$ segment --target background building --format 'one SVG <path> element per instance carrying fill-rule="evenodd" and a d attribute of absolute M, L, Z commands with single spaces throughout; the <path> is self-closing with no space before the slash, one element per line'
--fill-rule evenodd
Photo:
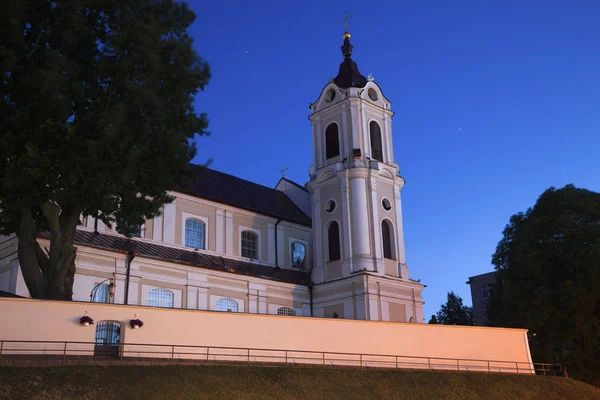
<path fill-rule="evenodd" d="M 466 283 L 470 285 L 474 320 L 475 325 L 483 326 L 486 324 L 487 320 L 486 314 L 487 300 L 489 298 L 491 285 L 496 282 L 496 276 L 495 271 L 470 277 Z"/>

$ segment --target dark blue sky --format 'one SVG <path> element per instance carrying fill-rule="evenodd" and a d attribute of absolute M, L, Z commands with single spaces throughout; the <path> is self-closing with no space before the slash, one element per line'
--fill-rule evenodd
<path fill-rule="evenodd" d="M 550 186 L 561 187 L 569 183 L 600 192 L 600 4 L 597 0 L 443 1 L 271 1 L 190 1 L 198 17 L 191 30 L 198 53 L 211 64 L 213 76 L 207 89 L 197 97 L 196 110 L 209 113 L 211 137 L 199 137 L 197 163 L 213 158 L 213 168 L 271 187 L 278 181 L 282 162 L 288 167 L 287 177 L 304 185 L 308 178 L 308 168 L 312 163 L 312 143 L 308 104 L 316 99 L 340 64 L 343 27 L 338 23 L 346 9 L 355 15 L 350 24 L 355 59 L 363 76 L 371 73 L 392 103 L 395 158 L 407 183 L 402 193 L 407 258 L 412 277 L 427 285 L 424 294 L 426 318 L 439 309 L 447 291 L 454 290 L 471 304 L 467 277 L 492 270 L 491 256 L 511 215 L 533 205 L 540 194 Z"/>

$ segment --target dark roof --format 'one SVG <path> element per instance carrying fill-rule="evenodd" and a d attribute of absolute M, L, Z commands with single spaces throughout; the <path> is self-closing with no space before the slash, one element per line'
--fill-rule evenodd
<path fill-rule="evenodd" d="M 16 295 L 16 294 L 0 290 L 0 299 L 1 297 L 8 298 L 25 298 L 22 296 Z"/>
<path fill-rule="evenodd" d="M 344 56 L 344 60 L 340 65 L 338 74 L 334 79 L 334 83 L 340 88 L 345 89 L 352 87 L 363 88 L 367 83 L 367 79 L 359 72 L 357 64 L 351 59 L 353 48 L 353 46 L 350 42 L 350 35 L 346 32 L 344 35 L 344 43 L 341 47 Z"/>
<path fill-rule="evenodd" d="M 179 192 L 193 196 L 255 212 L 260 214 L 306 226 L 312 226 L 310 218 L 288 198 L 286 194 L 278 190 L 257 184 L 234 176 L 197 165 L 191 165 L 191 172 L 194 176 L 188 179 L 175 190 Z"/>
<path fill-rule="evenodd" d="M 133 252 L 136 256 L 165 261 L 213 270 L 233 273 L 301 285 L 308 285 L 310 281 L 310 272 L 304 271 L 285 269 L 205 254 L 199 251 L 180 249 L 134 239 L 85 231 L 77 230 L 74 241 L 78 245 L 124 253 Z M 49 238 L 49 233 L 42 233 L 38 236 Z"/>

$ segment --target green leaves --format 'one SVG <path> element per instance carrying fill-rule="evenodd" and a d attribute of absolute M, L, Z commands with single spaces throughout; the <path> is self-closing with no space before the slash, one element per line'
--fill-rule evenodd
<path fill-rule="evenodd" d="M 461 297 L 451 291 L 447 295 L 447 302 L 441 305 L 441 308 L 437 315 L 432 317 L 429 323 L 432 324 L 455 325 L 466 325 L 470 326 L 474 325 L 472 308 L 464 305 Z"/>
<path fill-rule="evenodd" d="M 156 215 L 161 205 L 172 200 L 166 193 L 182 181 L 189 163 L 196 153 L 195 138 L 206 133 L 207 115 L 196 113 L 193 107 L 194 96 L 208 83 L 210 72 L 208 66 L 195 52 L 187 30 L 196 17 L 186 5 L 170 0 L 58 0 L 53 1 L 21 0 L 16 2 L 4 2 L 0 16 L 0 179 L 0 204 L 3 211 L 0 215 L 0 233 L 11 234 L 17 229 L 22 199 L 28 197 L 37 231 L 49 226 L 39 209 L 46 201 L 58 204 L 63 211 L 75 204 L 86 215 L 98 215 L 106 223 L 119 222 L 118 231 L 127 234 L 135 226 Z"/>
<path fill-rule="evenodd" d="M 541 362 L 564 362 L 576 369 L 569 368 L 570 375 L 591 381 L 599 379 L 599 375 L 589 366 L 597 364 L 589 350 L 600 348 L 600 194 L 568 185 L 561 189 L 550 188 L 541 195 L 533 208 L 513 216 L 504 231 L 504 236 L 498 245 L 492 260 L 497 270 L 498 281 L 488 301 L 488 318 L 494 326 L 528 328 L 535 339 L 530 342 L 533 358 Z"/>

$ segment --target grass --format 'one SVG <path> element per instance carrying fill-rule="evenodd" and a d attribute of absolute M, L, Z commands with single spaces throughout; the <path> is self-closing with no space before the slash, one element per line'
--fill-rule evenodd
<path fill-rule="evenodd" d="M 472 373 L 314 368 L 223 366 L 174 366 L 76 366 L 48 367 L 0 367 L 0 399 L 170 399 L 296 399 L 300 400 L 317 399 L 474 399 L 499 400 L 512 399 L 562 399 L 600 399 L 600 389 L 574 380 L 553 377 Z"/>

